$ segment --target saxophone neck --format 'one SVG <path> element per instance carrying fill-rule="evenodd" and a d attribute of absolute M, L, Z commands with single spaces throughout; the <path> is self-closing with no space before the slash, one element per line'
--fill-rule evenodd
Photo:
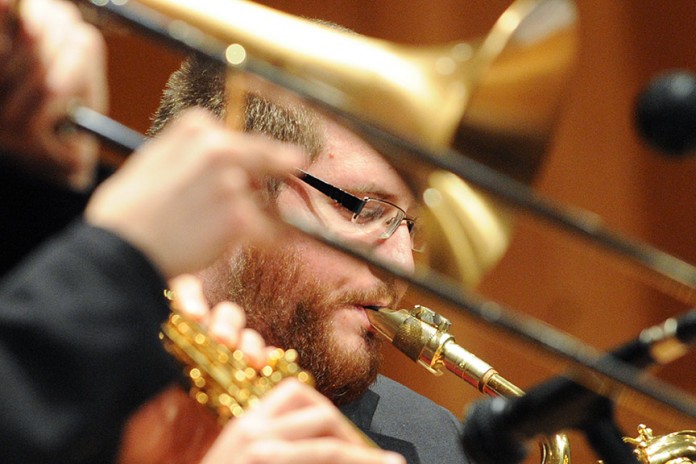
<path fill-rule="evenodd" d="M 493 396 L 522 396 L 522 390 L 506 380 L 489 365 L 456 343 L 454 337 L 448 332 L 451 325 L 449 320 L 428 308 L 419 305 L 410 310 L 405 309 L 395 310 L 382 308 L 368 312 L 368 318 L 375 329 L 389 340 L 398 349 L 435 375 L 440 375 L 444 367 L 473 386 L 483 393 Z"/>

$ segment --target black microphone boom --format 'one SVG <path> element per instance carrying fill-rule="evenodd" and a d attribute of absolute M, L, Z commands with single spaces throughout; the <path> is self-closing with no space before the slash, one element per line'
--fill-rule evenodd
<path fill-rule="evenodd" d="M 500 397 L 475 403 L 469 410 L 463 426 L 462 442 L 467 453 L 479 464 L 517 463 L 523 460 L 527 454 L 527 442 L 539 435 L 552 435 L 562 430 L 573 429 L 582 430 L 590 443 L 606 464 L 631 463 L 637 462 L 630 449 L 621 440 L 621 434 L 612 419 L 613 405 L 609 399 L 567 377 L 556 377 L 529 390 L 524 396 L 517 398 L 506 398 Z M 696 341 L 696 310 L 692 310 L 677 319 L 669 319 L 660 325 L 644 330 L 639 337 L 613 351 L 609 356 L 638 368 L 643 368 L 656 363 L 665 364 L 685 353 L 686 346 Z"/>

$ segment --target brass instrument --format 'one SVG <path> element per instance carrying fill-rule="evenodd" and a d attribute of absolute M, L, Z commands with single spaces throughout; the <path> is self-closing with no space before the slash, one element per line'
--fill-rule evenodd
<path fill-rule="evenodd" d="M 576 51 L 576 13 L 573 0 L 516 0 L 484 39 L 470 43 L 458 42 L 430 47 L 409 47 L 334 29 L 247 1 L 207 0 L 143 0 L 135 3 L 143 5 L 174 20 L 167 27 L 185 36 L 184 22 L 227 44 L 226 58 L 233 74 L 247 56 L 268 63 L 316 88 L 320 98 L 328 101 L 333 108 L 360 118 L 401 138 L 435 149 L 452 147 L 521 181 L 530 182 L 540 165 L 551 134 L 557 108 L 573 65 Z M 428 227 L 437 238 L 429 248 L 429 266 L 472 286 L 498 261 L 507 247 L 512 219 L 510 212 L 496 201 L 447 172 L 414 166 L 403 175 L 422 191 L 430 190 Z"/>
<path fill-rule="evenodd" d="M 504 378 L 492 367 L 456 343 L 454 338 L 448 331 L 451 325 L 450 321 L 439 314 L 426 307 L 418 305 L 411 310 L 392 310 L 383 308 L 375 311 L 367 311 L 368 318 L 375 329 L 392 343 L 395 347 L 435 375 L 441 375 L 444 367 L 476 388 L 482 393 L 492 396 L 516 397 L 525 394 L 522 390 Z M 568 464 L 570 460 L 570 444 L 565 434 L 557 434 L 552 437 L 546 437 L 540 443 L 542 454 L 542 461 L 547 464 Z"/>
<path fill-rule="evenodd" d="M 514 219 L 509 207 L 511 203 L 641 265 L 639 277 L 690 305 L 696 302 L 696 267 L 646 244 L 629 240 L 606 229 L 596 214 L 568 209 L 544 200 L 525 188 L 536 176 L 552 134 L 558 108 L 573 69 L 578 46 L 577 13 L 573 0 L 515 0 L 483 39 L 425 47 L 410 47 L 342 31 L 247 1 L 207 0 L 131 0 L 115 2 L 127 9 L 129 4 L 147 7 L 168 19 L 160 28 L 169 32 L 168 38 L 184 44 L 199 41 L 201 33 L 225 45 L 224 54 L 231 76 L 227 94 L 237 96 L 253 86 L 247 79 L 239 79 L 239 72 L 247 69 L 279 84 L 300 83 L 297 91 L 372 143 L 413 187 L 424 204 L 423 225 L 432 239 L 423 261 L 429 268 L 470 286 L 475 285 L 506 251 Z M 283 77 L 276 81 L 258 68 L 280 70 Z M 228 107 L 228 119 L 238 120 L 239 104 Z M 265 67 L 253 65 L 260 62 L 269 64 Z"/>
<path fill-rule="evenodd" d="M 516 397 L 525 394 L 522 390 L 504 378 L 491 366 L 456 343 L 454 338 L 448 331 L 451 325 L 449 320 L 428 308 L 418 305 L 411 309 L 392 310 L 381 308 L 368 312 L 368 318 L 375 329 L 392 343 L 397 349 L 435 375 L 442 375 L 441 368 L 445 368 L 476 388 L 482 393 L 492 396 Z M 651 429 L 641 424 L 638 428 L 639 437 L 634 438 L 624 437 L 624 441 L 634 446 L 634 454 L 641 464 L 684 464 L 696 462 L 696 431 L 686 430 L 655 437 Z M 570 446 L 566 434 L 557 434 L 551 437 L 543 437 L 540 443 L 543 463 L 549 464 L 553 463 L 566 464 L 570 463 Z"/>
<path fill-rule="evenodd" d="M 631 444 L 635 447 L 634 453 L 641 464 L 688 464 L 696 462 L 696 431 L 690 430 L 686 430 L 655 437 L 652 430 L 648 427 L 642 424 L 638 426 L 638 437 L 634 438 L 624 438 L 624 441 Z"/>
<path fill-rule="evenodd" d="M 184 374 L 190 384 L 190 394 L 195 401 L 212 411 L 221 425 L 233 418 L 241 416 L 247 408 L 252 407 L 264 395 L 285 378 L 294 377 L 303 383 L 313 386 L 313 378 L 309 373 L 301 369 L 297 363 L 297 351 L 276 349 L 271 354 L 266 365 L 257 371 L 248 365 L 244 353 L 239 350 L 232 350 L 210 338 L 198 324 L 182 315 L 173 312 L 162 328 L 160 338 L 168 352 L 184 366 Z"/>

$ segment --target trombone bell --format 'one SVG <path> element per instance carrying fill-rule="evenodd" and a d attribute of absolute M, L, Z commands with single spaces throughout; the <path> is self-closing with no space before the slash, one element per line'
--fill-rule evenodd
<path fill-rule="evenodd" d="M 452 148 L 519 180 L 531 182 L 540 165 L 549 140 L 564 86 L 569 76 L 577 45 L 575 5 L 571 0 L 517 0 L 504 12 L 487 37 L 475 42 L 457 42 L 431 47 L 411 47 L 367 37 L 299 18 L 244 0 L 139 0 L 142 4 L 171 18 L 183 21 L 228 44 L 238 52 L 240 45 L 247 55 L 269 63 L 292 75 L 331 91 L 331 107 L 358 117 L 399 137 L 427 148 Z M 412 166 L 397 169 L 430 196 L 423 199 L 429 210 L 424 226 L 436 240 L 431 240 L 427 257 L 430 267 L 468 284 L 475 284 L 500 258 L 507 247 L 511 218 L 506 209 L 452 175 Z"/>

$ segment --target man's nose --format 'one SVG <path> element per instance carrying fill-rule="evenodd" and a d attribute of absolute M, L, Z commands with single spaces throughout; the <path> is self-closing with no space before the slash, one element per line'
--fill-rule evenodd
<path fill-rule="evenodd" d="M 377 246 L 375 251 L 381 259 L 398 267 L 402 270 L 408 272 L 414 272 L 415 266 L 413 257 L 412 244 L 409 229 L 405 221 L 403 221 L 393 234 L 392 236 L 382 242 Z"/>

